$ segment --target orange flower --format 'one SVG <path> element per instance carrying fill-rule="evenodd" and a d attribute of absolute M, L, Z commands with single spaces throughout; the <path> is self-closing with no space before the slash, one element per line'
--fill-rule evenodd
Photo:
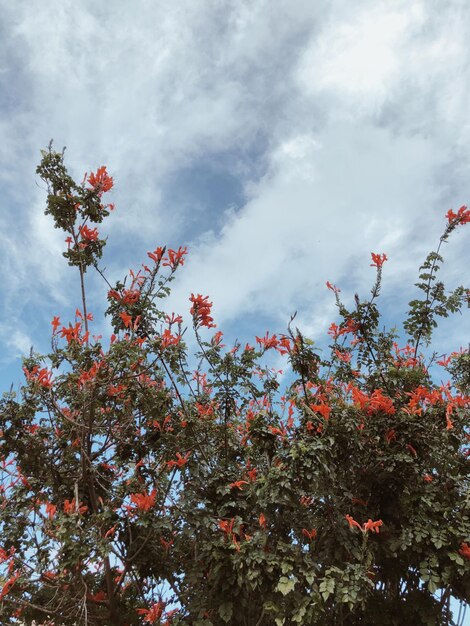
<path fill-rule="evenodd" d="M 351 529 L 355 526 L 356 527 L 360 530 L 362 531 L 362 528 L 360 524 L 352 518 L 353 517 L 349 515 L 345 515 L 345 518 L 348 522 Z"/>
<path fill-rule="evenodd" d="M 243 490 L 242 487 L 245 484 L 249 484 L 248 481 L 243 480 L 239 480 L 229 484 L 230 488 L 236 488 L 240 490 L 241 491 Z"/>
<path fill-rule="evenodd" d="M 109 191 L 113 186 L 113 178 L 109 176 L 106 170 L 106 166 L 101 166 L 95 173 L 91 173 L 87 180 L 90 185 L 92 189 L 100 195 L 105 192 Z"/>
<path fill-rule="evenodd" d="M 57 506 L 49 502 L 48 502 L 45 504 L 46 508 L 46 513 L 49 519 L 52 519 L 55 515 L 57 510 Z"/>
<path fill-rule="evenodd" d="M 144 617 L 144 622 L 151 624 L 157 624 L 162 616 L 163 610 L 166 604 L 162 602 L 157 602 L 150 607 L 150 609 L 137 609 L 137 613 Z"/>
<path fill-rule="evenodd" d="M 85 225 L 84 225 L 79 228 L 79 231 L 83 241 L 88 242 L 93 241 L 97 241 L 98 239 L 99 234 L 97 228 L 91 229 Z"/>
<path fill-rule="evenodd" d="M 126 312 L 122 312 L 121 311 L 120 316 L 126 328 L 128 328 L 132 323 L 132 316 L 126 313 Z"/>
<path fill-rule="evenodd" d="M 7 580 L 3 586 L 3 587 L 0 593 L 0 600 L 2 600 L 9 592 L 15 583 L 18 578 L 19 578 L 20 574 L 21 573 L 17 572 Z"/>
<path fill-rule="evenodd" d="M 170 469 L 176 466 L 179 468 L 181 468 L 188 462 L 191 452 L 187 452 L 185 456 L 183 457 L 179 452 L 177 453 L 176 454 L 177 460 L 171 460 L 167 462 L 167 467 Z"/>
<path fill-rule="evenodd" d="M 462 225 L 470 222 L 470 210 L 464 205 L 460 207 L 460 208 L 456 214 L 451 208 L 446 215 L 449 223 L 453 222 L 453 221 L 458 219 L 457 223 Z"/>
<path fill-rule="evenodd" d="M 371 265 L 377 267 L 378 269 L 381 268 L 384 262 L 387 261 L 387 256 L 384 254 L 371 253 L 372 262 Z"/>
<path fill-rule="evenodd" d="M 55 334 L 59 325 L 60 325 L 60 319 L 58 316 L 54 316 L 53 320 L 52 320 L 51 324 L 53 328 L 53 333 Z"/>
<path fill-rule="evenodd" d="M 155 506 L 156 498 L 156 489 L 153 489 L 150 494 L 144 493 L 136 493 L 130 495 L 131 502 L 134 504 L 136 509 L 142 511 L 148 511 Z"/>
<path fill-rule="evenodd" d="M 196 327 L 205 326 L 208 328 L 213 328 L 217 326 L 213 322 L 213 318 L 210 316 L 212 303 L 208 301 L 208 296 L 197 295 L 191 294 L 190 298 L 189 298 L 193 305 L 190 310 L 190 312 L 193 316 L 194 323 Z"/>
<path fill-rule="evenodd" d="M 165 247 L 157 247 L 155 251 L 147 253 L 148 257 L 152 259 L 157 265 L 161 260 L 165 251 Z"/>
<path fill-rule="evenodd" d="M 64 512 L 67 514 L 73 514 L 77 512 L 80 514 L 82 514 L 88 510 L 88 507 L 85 505 L 79 505 L 77 506 L 75 497 L 71 501 L 67 500 L 65 500 L 63 507 Z"/>
<path fill-rule="evenodd" d="M 267 526 L 266 518 L 265 517 L 263 513 L 261 513 L 259 517 L 259 524 L 261 528 L 265 529 Z"/>
<path fill-rule="evenodd" d="M 383 521 L 381 520 L 373 521 L 369 518 L 367 522 L 363 524 L 363 531 L 364 533 L 370 530 L 370 531 L 374 532 L 378 534 L 379 532 L 379 527 L 383 525 Z"/>
<path fill-rule="evenodd" d="M 304 528 L 302 528 L 302 534 L 310 541 L 314 540 L 317 536 L 317 530 L 315 529 L 310 530 L 310 531 Z"/>
<path fill-rule="evenodd" d="M 163 261 L 163 266 L 167 266 L 171 268 L 171 270 L 175 270 L 178 265 L 184 265 L 184 257 L 187 253 L 187 247 L 182 248 L 181 245 L 176 252 L 174 249 L 168 249 L 168 258 Z"/>
<path fill-rule="evenodd" d="M 459 550 L 459 554 L 461 554 L 465 558 L 470 560 L 470 547 L 466 542 L 462 542 Z"/>

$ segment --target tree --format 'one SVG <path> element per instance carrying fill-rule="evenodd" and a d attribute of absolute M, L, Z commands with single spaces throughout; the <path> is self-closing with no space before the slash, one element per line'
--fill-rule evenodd
<path fill-rule="evenodd" d="M 224 347 L 222 332 L 216 331 L 208 296 L 190 295 L 193 329 L 199 346 L 195 361 L 188 356 L 181 316 L 164 314 L 157 303 L 168 295 L 176 270 L 184 264 L 187 249 L 156 248 L 142 267 L 109 289 L 107 311 L 113 331 L 109 339 L 93 336 L 85 282 L 87 270 L 94 269 L 106 280 L 98 265 L 105 243 L 96 227 L 114 207 L 102 200 L 114 183 L 104 166 L 78 184 L 67 173 L 63 155 L 48 147 L 37 170 L 48 189 L 46 212 L 66 235 L 65 259 L 77 269 L 82 302 L 72 323 L 53 318 L 51 353 L 24 358 L 25 381 L 20 390 L 5 393 L 1 402 L 0 577 L 0 614 L 3 623 L 86 624 L 90 626 L 150 624 L 209 626 L 275 626 L 299 624 L 452 624 L 449 596 L 470 601 L 470 523 L 468 499 L 469 352 L 424 358 L 420 347 L 430 342 L 437 318 L 458 311 L 469 293 L 461 286 L 449 294 L 438 280 L 440 248 L 425 259 L 417 285 L 424 295 L 412 301 L 404 326 L 410 341 L 400 348 L 395 331 L 382 329 L 378 304 L 385 254 L 371 254 L 376 276 L 370 298 L 347 309 L 336 286 L 326 283 L 335 295 L 340 320 L 329 327 L 331 353 L 325 358 L 291 321 L 285 335 L 256 336 L 256 345 Z M 264 364 L 271 350 L 282 354 L 291 366 L 293 382 L 281 393 L 276 371 Z M 441 245 L 453 231 L 470 220 L 470 210 L 463 206 L 457 213 L 449 211 Z M 432 377 L 433 367 L 448 369 L 450 382 L 438 385 Z"/>

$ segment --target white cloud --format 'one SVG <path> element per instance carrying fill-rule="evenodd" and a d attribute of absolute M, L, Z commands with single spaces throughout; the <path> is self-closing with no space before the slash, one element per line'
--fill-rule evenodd
<path fill-rule="evenodd" d="M 110 8 L 90 1 L 44 0 L 31 11 L 29 2 L 0 2 L 6 26 L 0 46 L 4 63 L 0 72 L 13 100 L 1 108 L 0 182 L 17 213 L 2 210 L 2 266 L 19 278 L 5 283 L 13 301 L 19 283 L 29 303 L 48 294 L 58 301 L 68 268 L 61 269 L 62 238 L 40 214 L 45 192 L 35 188 L 33 174 L 39 151 L 53 135 L 58 146 L 69 145 L 67 158 L 76 176 L 105 162 L 116 177 L 116 210 L 106 227 L 117 242 L 109 270 L 136 265 L 135 256 L 161 243 L 190 243 L 191 257 L 175 288 L 175 308 L 186 308 L 188 294 L 197 291 L 210 294 L 221 323 L 241 319 L 245 313 L 284 320 L 300 306 L 304 324 L 313 329 L 325 324 L 333 310 L 323 282 L 328 278 L 350 289 L 366 289 L 371 278 L 369 251 L 386 251 L 390 258 L 383 295 L 407 300 L 402 286 L 414 280 L 416 267 L 440 233 L 443 212 L 466 201 L 470 160 L 468 119 L 470 7 L 460 0 L 433 3 L 376 1 L 316 3 L 300 0 L 278 4 L 262 0 L 227 3 L 180 0 L 162 3 L 117 1 Z M 216 224 L 193 241 L 179 241 L 188 217 L 171 205 L 172 186 L 179 186 L 178 174 L 222 153 L 237 154 L 236 173 L 245 189 L 246 204 L 222 215 L 222 226 Z M 454 268 L 468 258 L 463 237 L 457 237 L 448 250 Z M 456 269 L 447 274 L 456 279 Z"/>

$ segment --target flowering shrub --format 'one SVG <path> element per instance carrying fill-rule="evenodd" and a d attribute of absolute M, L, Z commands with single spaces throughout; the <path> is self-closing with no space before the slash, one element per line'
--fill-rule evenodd
<path fill-rule="evenodd" d="M 328 358 L 317 353 L 312 342 L 290 323 L 286 334 L 256 337 L 256 346 L 224 348 L 222 332 L 215 328 L 208 296 L 191 294 L 189 307 L 198 344 L 197 369 L 190 368 L 181 316 L 164 314 L 158 307 L 188 250 L 159 248 L 147 254 L 151 262 L 130 273 L 128 280 L 109 287 L 107 313 L 114 330 L 108 339 L 92 335 L 93 317 L 87 307 L 85 276 L 90 267 L 97 269 L 104 245 L 97 227 L 114 207 L 102 201 L 114 184 L 104 166 L 75 184 L 65 168 L 63 156 L 48 147 L 37 170 L 48 186 L 47 212 L 66 236 L 65 259 L 78 270 L 81 301 L 74 320 L 63 324 L 58 315 L 52 319 L 52 349 L 49 355 L 32 354 L 24 360 L 25 381 L 20 390 L 4 394 L 0 407 L 0 613 L 2 624 L 111 625 L 278 626 L 300 624 L 450 624 L 449 597 L 470 600 L 470 520 L 468 502 L 469 355 L 466 350 L 426 362 L 420 348 L 430 342 L 437 318 L 459 310 L 469 293 L 461 286 L 449 294 L 436 278 L 442 258 L 438 251 L 426 257 L 417 285 L 424 295 L 412 301 L 404 326 L 410 341 L 402 346 L 393 331 L 383 330 L 377 305 L 386 254 L 371 254 L 376 276 L 371 297 L 350 309 L 341 301 L 339 288 L 327 282 L 336 299 L 340 318 L 330 326 L 331 350 Z M 284 356 L 294 378 L 287 390 L 280 392 L 277 372 L 262 364 L 268 350 Z M 457 228 L 470 221 L 470 211 L 466 207 L 450 212 L 441 243 Z M 431 365 L 449 371 L 449 383 L 433 382 Z"/>

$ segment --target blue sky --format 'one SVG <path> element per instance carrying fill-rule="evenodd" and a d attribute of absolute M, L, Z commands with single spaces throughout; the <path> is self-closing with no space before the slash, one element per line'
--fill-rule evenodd
<path fill-rule="evenodd" d="M 437 242 L 447 210 L 469 202 L 470 137 L 470 4 L 465 0 L 402 1 L 366 0 L 294 0 L 275 2 L 271 0 L 135 1 L 43 0 L 39 3 L 0 0 L 0 264 L 3 285 L 0 294 L 0 380 L 4 389 L 21 380 L 20 358 L 31 346 L 46 351 L 52 315 L 71 320 L 79 299 L 78 282 L 61 257 L 63 237 L 43 214 L 45 193 L 35 173 L 40 151 L 53 138 L 57 147 L 67 146 L 67 162 L 77 179 L 105 163 L 116 181 L 112 199 L 117 207 L 102 231 L 110 237 L 103 263 L 114 280 L 146 259 L 146 252 L 160 245 L 187 245 L 191 253 L 175 284 L 170 309 L 187 313 L 190 292 L 208 294 L 214 302 L 214 318 L 229 337 L 247 340 L 270 330 L 284 331 L 292 311 L 298 310 L 297 325 L 319 342 L 337 313 L 326 279 L 340 285 L 347 305 L 355 291 L 365 295 L 374 279 L 369 252 L 385 252 L 383 303 L 388 322 L 398 323 L 415 292 L 413 286 L 420 262 Z M 462 228 L 446 247 L 444 277 L 449 288 L 468 280 L 469 234 Z M 470 317 L 468 311 L 446 323 L 436 337 L 436 350 L 447 353 L 469 343 Z M 101 312 L 105 286 L 90 278 L 91 310 Z M 104 325 L 97 315 L 96 330 Z"/>
<path fill-rule="evenodd" d="M 51 315 L 73 316 L 78 296 L 76 278 L 60 257 L 64 240 L 43 214 L 45 194 L 34 172 L 41 150 L 52 137 L 57 147 L 67 146 L 67 162 L 77 178 L 104 163 L 116 179 L 113 200 L 118 208 L 103 229 L 110 238 L 104 263 L 114 279 L 147 258 L 145 252 L 163 244 L 189 246 L 190 257 L 176 283 L 170 308 L 187 312 L 190 292 L 207 293 L 213 301 L 216 320 L 229 336 L 247 338 L 268 329 L 284 331 L 291 312 L 298 310 L 298 325 L 319 341 L 335 315 L 334 301 L 324 285 L 327 278 L 342 287 L 346 303 L 356 290 L 365 295 L 373 279 L 369 252 L 386 252 L 390 259 L 384 270 L 383 304 L 390 324 L 400 320 L 411 297 L 418 264 L 439 238 L 446 211 L 468 202 L 469 142 L 470 5 L 465 1 L 391 2 L 373 0 L 320 2 L 216 1 L 126 2 L 118 0 L 106 5 L 90 1 L 44 0 L 32 10 L 29 2 L 0 2 L 2 13 L 0 44 L 0 161 L 0 247 L 3 287 L 0 297 L 1 376 L 10 379 L 19 358 L 31 345 L 46 350 Z M 465 268 L 469 266 L 468 235 L 463 228 L 446 248 L 445 276 L 450 287 L 465 281 Z M 448 352 L 468 343 L 470 324 L 467 314 L 448 322 L 437 339 L 436 349 Z M 105 288 L 90 280 L 98 314 Z"/>

